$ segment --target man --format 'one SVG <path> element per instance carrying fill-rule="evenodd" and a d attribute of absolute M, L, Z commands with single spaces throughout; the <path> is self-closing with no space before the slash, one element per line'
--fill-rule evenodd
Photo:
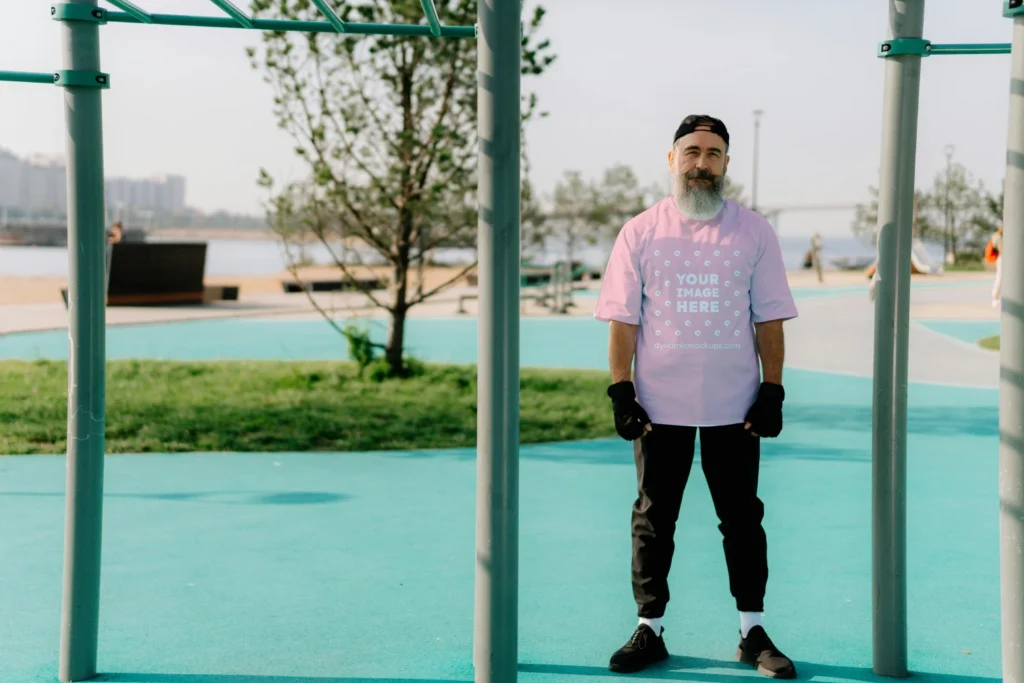
<path fill-rule="evenodd" d="M 696 434 L 700 432 L 702 465 L 719 519 L 731 588 L 740 616 L 740 638 L 737 658 L 771 677 L 792 678 L 796 673 L 792 662 L 775 647 L 762 625 L 763 600 L 768 576 L 766 538 L 761 524 L 764 508 L 757 495 L 760 437 L 776 437 L 782 430 L 783 321 L 797 316 L 778 241 L 771 226 L 759 215 L 721 197 L 728 164 L 729 134 L 723 122 L 706 115 L 687 116 L 676 132 L 668 157 L 675 192 L 624 224 L 611 253 L 594 317 L 610 324 L 609 360 L 612 380 L 609 390 L 618 435 L 633 442 L 639 492 L 632 511 L 632 584 L 640 621 L 631 639 L 610 658 L 612 671 L 633 673 L 668 657 L 660 622 L 669 600 L 668 576 L 674 550 L 673 538 L 684 489 L 693 463 Z M 635 354 L 635 387 L 630 375 Z"/>

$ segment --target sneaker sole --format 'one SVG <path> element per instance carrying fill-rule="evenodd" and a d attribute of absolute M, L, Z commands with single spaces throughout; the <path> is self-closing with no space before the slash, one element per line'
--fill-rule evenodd
<path fill-rule="evenodd" d="M 767 677 L 778 679 L 796 679 L 796 669 L 780 672 L 774 672 L 767 669 L 755 661 L 751 661 L 744 656 L 742 649 L 738 648 L 735 657 L 736 661 L 754 667 L 758 672 Z"/>

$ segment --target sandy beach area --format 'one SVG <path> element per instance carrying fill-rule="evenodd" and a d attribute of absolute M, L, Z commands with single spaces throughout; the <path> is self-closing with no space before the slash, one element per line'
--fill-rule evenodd
<path fill-rule="evenodd" d="M 62 303 L 61 289 L 67 287 L 67 278 L 60 277 L 0 275 L 0 305 Z M 208 286 L 240 286 L 239 298 L 283 293 L 282 283 L 296 280 L 290 272 L 285 270 L 269 275 L 219 276 L 206 276 L 205 281 Z M 825 271 L 823 283 L 818 283 L 816 275 L 808 270 L 794 270 L 787 273 L 790 285 L 794 287 L 823 287 L 863 285 L 867 290 L 868 280 L 861 271 Z M 463 267 L 430 267 L 424 271 L 424 285 L 427 291 L 456 277 L 454 286 L 465 287 L 469 285 L 465 277 L 459 277 Z M 985 272 L 952 272 L 936 276 L 913 276 L 913 282 L 948 282 L 992 280 L 992 274 Z M 328 265 L 300 269 L 299 274 L 303 280 L 323 280 L 340 278 L 340 270 Z M 352 269 L 355 274 L 361 276 L 373 275 L 390 281 L 390 270 L 385 267 L 362 267 Z M 415 290 L 419 279 L 415 271 L 410 274 L 410 289 Z M 599 282 L 583 281 L 582 285 L 599 286 Z"/>
<path fill-rule="evenodd" d="M 63 303 L 61 292 L 68 284 L 67 277 L 25 276 L 0 275 L 0 305 Z M 251 296 L 284 293 L 282 282 L 295 282 L 295 277 L 285 269 L 272 275 L 208 276 L 204 279 L 206 286 L 238 286 L 240 299 Z M 464 268 L 432 267 L 424 270 L 424 287 L 428 290 L 458 276 Z M 298 272 L 301 280 L 319 280 L 340 279 L 339 268 L 328 266 L 302 268 Z M 353 273 L 358 276 L 375 276 L 390 280 L 390 269 L 385 267 L 352 267 Z M 415 271 L 410 276 L 410 286 L 414 290 L 418 283 L 418 277 Z M 455 284 L 463 286 L 467 284 L 465 277 L 459 277 Z"/>
<path fill-rule="evenodd" d="M 308 318 L 321 316 L 306 293 L 285 293 L 281 283 L 296 280 L 288 271 L 264 276 L 208 276 L 205 281 L 208 286 L 239 286 L 239 300 L 212 301 L 202 305 L 172 306 L 115 306 L 106 308 L 107 325 L 138 324 L 226 317 L 251 317 Z M 67 328 L 68 316 L 60 290 L 68 285 L 65 277 L 0 276 L 0 334 Z M 911 318 L 952 319 L 998 319 L 998 309 L 991 308 L 986 288 L 991 286 L 992 274 L 985 272 L 954 272 L 936 276 L 912 276 L 912 285 L 969 284 L 975 292 L 964 298 L 941 296 L 911 306 Z M 409 316 L 416 317 L 476 316 L 479 310 L 475 286 L 471 286 L 460 267 L 431 267 L 424 272 L 424 286 L 427 291 L 454 279 L 450 287 L 410 309 Z M 863 301 L 868 302 L 868 280 L 861 271 L 827 271 L 821 284 L 812 270 L 794 270 L 786 274 L 793 289 L 837 289 L 836 295 L 848 296 L 863 287 Z M 317 292 L 312 295 L 318 307 L 331 316 L 379 317 L 388 315 L 359 292 Z M 597 296 L 573 296 L 573 305 L 563 312 L 570 316 L 593 316 Z M 552 310 L 544 303 L 524 295 L 520 308 L 521 317 L 552 316 Z M 298 274 L 302 280 L 338 279 L 339 271 L 332 266 L 303 268 Z M 357 276 L 373 275 L 390 281 L 388 269 L 364 267 L 354 271 Z M 585 280 L 574 284 L 576 288 L 599 289 L 601 280 Z M 385 304 L 390 297 L 387 291 L 379 291 L 375 296 Z M 415 293 L 417 280 L 414 272 L 410 278 L 410 290 Z"/>

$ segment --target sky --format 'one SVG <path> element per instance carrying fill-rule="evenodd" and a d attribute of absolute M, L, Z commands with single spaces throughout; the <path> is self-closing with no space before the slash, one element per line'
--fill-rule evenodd
<path fill-rule="evenodd" d="M 530 123 L 525 136 L 534 183 L 546 194 L 568 169 L 596 178 L 611 164 L 628 163 L 645 183 L 667 184 L 666 154 L 678 123 L 689 113 L 709 113 L 724 120 L 731 134 L 730 177 L 750 191 L 754 142 L 753 110 L 762 109 L 758 195 L 761 206 L 851 205 L 868 200 L 868 186 L 878 183 L 885 64 L 876 55 L 878 42 L 887 38 L 888 0 L 731 0 L 539 0 L 548 12 L 542 30 L 559 58 L 545 75 L 525 81 L 524 89 L 535 91 L 550 117 Z M 261 167 L 280 178 L 299 178 L 305 168 L 294 156 L 292 141 L 273 119 L 271 89 L 250 65 L 244 48 L 258 45 L 258 31 L 109 24 L 101 29 L 103 70 L 111 74 L 111 89 L 104 94 L 105 173 L 111 176 L 144 176 L 171 172 L 187 176 L 187 203 L 201 209 L 260 214 L 265 195 L 255 182 Z M 991 191 L 999 189 L 1004 174 L 1010 56 L 928 56 L 923 65 L 917 155 L 917 186 L 927 188 L 946 167 L 945 146 L 955 145 L 954 157 Z M 0 146 L 22 156 L 64 154 L 62 95 L 55 86 L 0 83 Z M 51 72 L 61 67 L 60 25 L 49 18 L 50 1 L 3 0 L 5 12 L 0 27 L 0 70 Z M 927 0 L 924 35 L 934 43 L 1010 42 L 1013 22 L 1002 17 L 1002 0 Z M 778 225 L 780 235 L 848 236 L 852 212 L 786 212 Z M 135 0 L 148 11 L 216 15 L 221 12 L 208 0 Z M 539 2 L 527 0 L 527 12 Z"/>

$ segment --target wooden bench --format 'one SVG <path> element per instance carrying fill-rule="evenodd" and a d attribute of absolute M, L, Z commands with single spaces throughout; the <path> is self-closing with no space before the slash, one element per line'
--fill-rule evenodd
<path fill-rule="evenodd" d="M 216 300 L 238 300 L 239 286 L 224 286 L 208 287 L 204 284 L 207 243 L 135 242 L 120 242 L 107 247 L 107 306 L 139 306 L 201 304 Z M 67 307 L 68 289 L 61 289 L 62 296 Z"/>

